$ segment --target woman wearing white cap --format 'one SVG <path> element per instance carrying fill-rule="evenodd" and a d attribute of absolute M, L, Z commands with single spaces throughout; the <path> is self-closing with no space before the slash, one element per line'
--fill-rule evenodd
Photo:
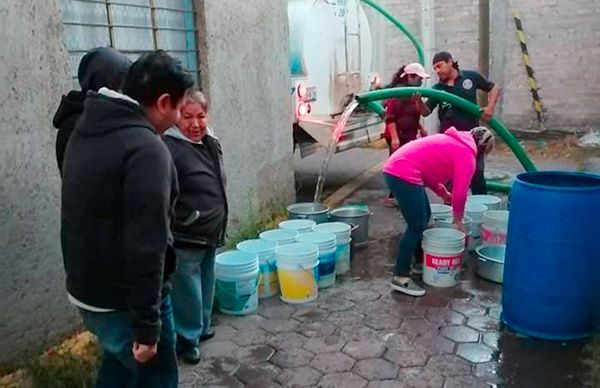
<path fill-rule="evenodd" d="M 394 98 L 386 101 L 386 113 L 385 120 L 386 124 L 385 128 L 384 137 L 388 145 L 390 155 L 401 146 L 411 141 L 416 139 L 418 134 L 422 137 L 427 136 L 427 132 L 420 123 L 420 118 L 427 110 L 426 106 L 419 95 L 415 95 L 409 98 Z M 426 72 L 423 66 L 418 63 L 410 63 L 410 64 L 400 67 L 393 77 L 392 81 L 386 88 L 410 86 L 421 86 L 423 80 L 431 77 Z M 386 207 L 394 207 L 396 203 L 391 192 L 384 202 Z"/>

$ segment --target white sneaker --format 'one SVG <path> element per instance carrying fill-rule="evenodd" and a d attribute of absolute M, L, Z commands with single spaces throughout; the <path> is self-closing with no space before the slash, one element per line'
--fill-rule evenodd
<path fill-rule="evenodd" d="M 426 292 L 425 289 L 420 286 L 410 278 L 408 277 L 393 276 L 391 281 L 391 285 L 392 289 L 403 293 L 408 295 L 417 297 L 420 296 L 424 296 Z"/>

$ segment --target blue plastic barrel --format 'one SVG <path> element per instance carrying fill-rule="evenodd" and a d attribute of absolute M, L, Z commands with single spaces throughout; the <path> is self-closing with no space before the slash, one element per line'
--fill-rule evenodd
<path fill-rule="evenodd" d="M 600 176 L 590 174 L 562 172 L 531 172 L 518 175 L 511 192 L 504 275 L 502 320 L 516 332 L 534 337 L 553 340 L 571 340 L 589 336 L 599 322 L 600 292 Z"/>

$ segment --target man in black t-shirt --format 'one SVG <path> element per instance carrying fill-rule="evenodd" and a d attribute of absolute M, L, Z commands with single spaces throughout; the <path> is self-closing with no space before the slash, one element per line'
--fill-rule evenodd
<path fill-rule="evenodd" d="M 453 94 L 473 103 L 477 104 L 477 89 L 488 92 L 488 106 L 480 108 L 482 112 L 481 120 L 485 122 L 489 121 L 493 115 L 495 107 L 500 95 L 500 88 L 476 71 L 460 70 L 458 64 L 448 52 L 438 52 L 433 59 L 433 68 L 440 80 L 432 88 Z M 462 131 L 467 131 L 479 125 L 479 120 L 466 112 L 456 108 L 449 103 L 430 98 L 426 103 L 428 110 L 424 115 L 429 115 L 437 105 L 441 133 L 452 127 Z M 472 194 L 486 194 L 487 192 L 484 175 L 484 165 L 483 160 L 478 160 L 477 168 L 471 184 Z"/>

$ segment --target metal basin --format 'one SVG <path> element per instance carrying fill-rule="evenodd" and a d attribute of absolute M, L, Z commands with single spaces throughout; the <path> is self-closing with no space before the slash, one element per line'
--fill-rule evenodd
<path fill-rule="evenodd" d="M 315 221 L 318 225 L 318 223 L 328 222 L 328 217 L 329 207 L 323 204 L 319 203 L 306 202 L 304 203 L 296 203 L 288 206 L 287 209 L 288 215 L 288 219 L 307 219 Z"/>
<path fill-rule="evenodd" d="M 369 232 L 369 217 L 373 214 L 369 209 L 345 207 L 335 209 L 330 212 L 330 220 L 347 223 L 355 226 L 351 233 L 353 247 L 360 248 L 366 246 L 368 242 Z"/>

